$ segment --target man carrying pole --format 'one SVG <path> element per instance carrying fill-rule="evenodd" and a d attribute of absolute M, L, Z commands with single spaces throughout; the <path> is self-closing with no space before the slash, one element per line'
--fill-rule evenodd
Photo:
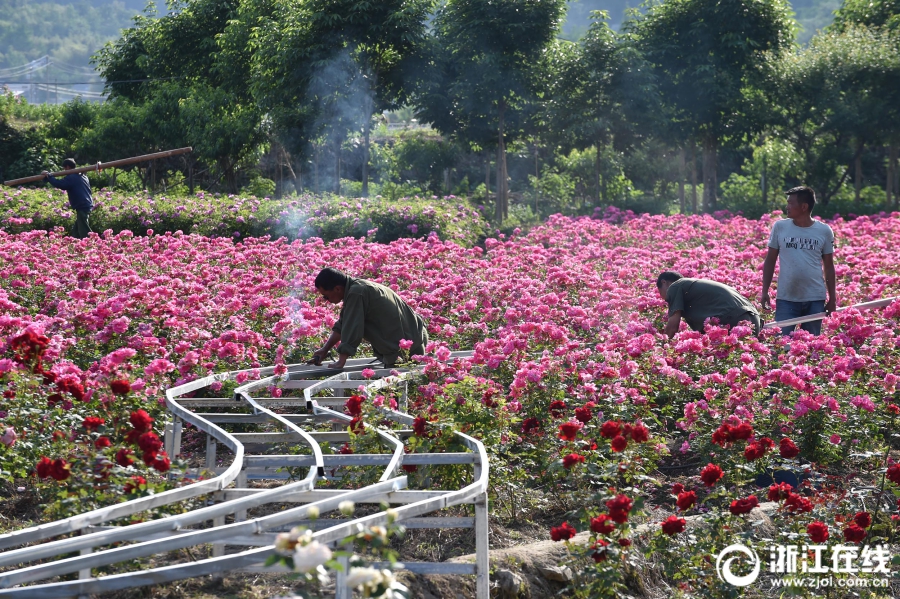
<path fill-rule="evenodd" d="M 82 173 L 70 173 L 60 179 L 55 178 L 47 171 L 43 171 L 44 180 L 56 188 L 66 190 L 70 206 L 76 213 L 76 221 L 73 236 L 80 239 L 86 238 L 91 231 L 89 223 L 89 216 L 93 208 L 93 203 L 90 186 L 87 176 Z M 76 166 L 75 160 L 71 158 L 66 158 L 63 163 L 64 171 L 74 170 Z"/>
<path fill-rule="evenodd" d="M 794 187 L 787 191 L 787 218 L 774 223 L 770 236 L 767 255 L 764 263 L 761 300 L 763 308 L 770 309 L 769 288 L 773 278 L 776 262 L 780 265 L 775 312 L 775 321 L 784 321 L 823 312 L 830 313 L 836 310 L 836 279 L 833 258 L 834 234 L 828 225 L 812 219 L 811 214 L 816 202 L 814 191 L 810 187 Z M 802 328 L 815 335 L 821 334 L 821 319 L 801 324 Z M 782 335 L 790 335 L 796 325 L 782 327 Z"/>

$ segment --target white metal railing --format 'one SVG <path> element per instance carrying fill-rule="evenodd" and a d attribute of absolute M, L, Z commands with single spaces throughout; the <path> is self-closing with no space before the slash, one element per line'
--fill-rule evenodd
<path fill-rule="evenodd" d="M 342 501 L 394 504 L 395 519 L 416 528 L 474 527 L 476 532 L 476 564 L 406 563 L 409 570 L 422 573 L 475 574 L 478 599 L 489 597 L 488 558 L 487 454 L 480 441 L 453 431 L 469 452 L 444 454 L 403 454 L 403 442 L 394 431 L 363 424 L 378 435 L 389 454 L 324 455 L 320 443 L 343 443 L 348 433 L 308 431 L 303 424 L 329 422 L 344 426 L 351 417 L 333 409 L 347 398 L 318 399 L 315 394 L 367 387 L 373 390 L 402 385 L 404 403 L 409 372 L 364 381 L 356 371 L 371 365 L 371 359 L 351 360 L 343 372 L 302 365 L 289 366 L 287 375 L 275 375 L 273 368 L 257 369 L 262 378 L 237 387 L 232 398 L 183 398 L 187 394 L 210 387 L 213 383 L 234 380 L 240 371 L 213 375 L 166 391 L 166 403 L 174 421 L 167 427 L 166 446 L 171 450 L 179 446 L 182 420 L 208 435 L 207 468 L 219 472 L 215 477 L 155 495 L 96 510 L 51 523 L 0 535 L 0 547 L 8 548 L 75 532 L 81 535 L 0 552 L 0 567 L 15 567 L 0 574 L 0 597 L 70 597 L 150 585 L 235 570 L 260 571 L 260 564 L 273 554 L 276 530 L 307 522 L 312 507 L 323 513 L 335 510 Z M 459 490 L 406 490 L 408 478 L 398 475 L 402 464 L 472 464 L 472 481 Z M 211 557 L 199 561 L 94 577 L 91 569 L 108 566 L 133 567 L 133 560 L 206 543 L 214 545 Z M 383 467 L 378 482 L 360 489 L 315 489 L 316 482 L 326 476 L 326 469 L 348 465 Z M 322 542 L 335 543 L 363 526 L 388 523 L 386 511 L 354 519 L 318 521 L 313 536 Z M 98 526 L 156 507 L 175 504 L 209 494 L 217 503 L 144 523 L 120 526 Z M 269 444 L 299 440 L 310 453 L 298 455 L 254 455 L 245 448 L 244 441 Z M 218 425 L 239 422 L 271 424 L 283 429 L 282 433 L 231 433 Z M 426 514 L 464 503 L 474 503 L 475 519 L 454 517 L 425 518 Z M 255 398 L 254 393 L 272 386 L 303 390 L 304 398 Z M 248 510 L 276 502 L 296 502 L 304 505 L 264 516 L 247 518 Z M 251 410 L 245 414 L 205 414 L 194 408 L 236 406 Z M 270 489 L 249 488 L 247 481 L 253 477 L 287 481 L 283 485 Z M 233 457 L 230 465 L 216 469 L 216 443 L 226 445 Z M 309 467 L 306 477 L 296 481 L 271 469 Z M 383 415 L 402 424 L 410 424 L 414 418 L 400 411 L 382 410 Z M 353 595 L 339 572 L 335 597 L 345 599 Z M 47 579 L 78 572 L 78 580 L 34 584 Z M 302 413 L 276 413 L 275 407 L 301 409 Z M 226 554 L 226 546 L 254 548 Z M 458 352 L 450 358 L 465 357 L 471 352 Z M 51 559 L 66 553 L 72 557 Z"/>

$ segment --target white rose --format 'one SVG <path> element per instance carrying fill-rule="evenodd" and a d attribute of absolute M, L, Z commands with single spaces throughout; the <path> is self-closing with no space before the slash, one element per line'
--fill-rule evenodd
<path fill-rule="evenodd" d="M 351 567 L 348 575 L 346 581 L 347 586 L 351 588 L 357 588 L 364 585 L 370 585 L 375 586 L 382 578 L 382 573 L 377 569 L 370 567 Z"/>
<path fill-rule="evenodd" d="M 320 511 L 318 507 L 316 506 L 310 506 L 307 511 L 307 517 L 310 519 L 316 519 L 320 516 Z"/>
<path fill-rule="evenodd" d="M 281 533 L 276 536 L 274 546 L 276 551 L 285 555 L 289 554 L 295 545 L 295 541 L 290 533 Z"/>
<path fill-rule="evenodd" d="M 314 570 L 328 561 L 332 558 L 332 552 L 326 545 L 314 540 L 305 545 L 298 545 L 295 551 L 293 560 L 295 571 L 306 573 Z"/>
<path fill-rule="evenodd" d="M 339 511 L 345 516 L 349 516 L 353 514 L 355 510 L 355 506 L 354 502 L 347 500 L 340 502 L 338 507 Z"/>

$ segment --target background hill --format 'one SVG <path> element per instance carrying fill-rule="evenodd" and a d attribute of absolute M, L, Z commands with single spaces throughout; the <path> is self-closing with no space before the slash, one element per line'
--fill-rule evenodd
<path fill-rule="evenodd" d="M 0 0 L 0 80 L 10 78 L 2 76 L 2 71 L 19 67 L 48 54 L 55 65 L 39 76 L 50 82 L 56 80 L 60 83 L 77 80 L 78 67 L 89 67 L 89 59 L 106 41 L 116 38 L 121 30 L 131 25 L 133 17 L 148 7 L 154 8 L 163 4 L 141 0 Z M 626 9 L 640 5 L 640 0 L 571 0 L 569 4 L 568 16 L 563 28 L 563 36 L 568 39 L 577 39 L 588 29 L 591 11 L 608 10 L 613 28 L 620 27 Z M 832 22 L 832 13 L 839 5 L 839 0 L 794 0 L 792 4 L 802 28 L 799 40 L 804 44 L 815 32 Z M 76 73 L 67 72 L 65 66 L 76 67 Z"/>

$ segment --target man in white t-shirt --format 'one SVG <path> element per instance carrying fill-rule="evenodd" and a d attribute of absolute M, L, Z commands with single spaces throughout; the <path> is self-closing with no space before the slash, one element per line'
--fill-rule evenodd
<path fill-rule="evenodd" d="M 811 214 L 816 202 L 814 192 L 810 187 L 794 187 L 786 192 L 787 202 L 786 218 L 773 224 L 768 245 L 768 251 L 763 268 L 762 296 L 761 301 L 763 308 L 770 309 L 769 290 L 777 261 L 780 267 L 777 288 L 775 319 L 780 321 L 823 312 L 833 312 L 836 308 L 836 283 L 833 256 L 834 235 L 830 227 L 820 221 L 813 220 Z M 815 335 L 821 333 L 821 320 L 801 324 L 802 328 Z M 789 335 L 795 327 L 782 327 L 782 334 Z"/>

